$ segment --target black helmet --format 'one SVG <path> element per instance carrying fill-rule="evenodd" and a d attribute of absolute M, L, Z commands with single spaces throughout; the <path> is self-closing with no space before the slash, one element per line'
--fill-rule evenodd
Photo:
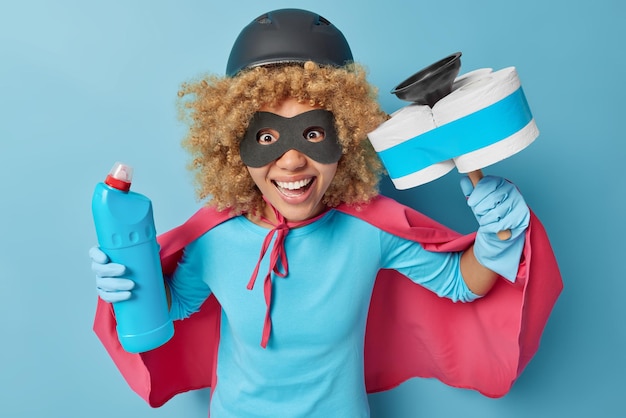
<path fill-rule="evenodd" d="M 297 9 L 282 9 L 269 12 L 259 17 L 246 26 L 238 36 L 231 51 L 226 70 L 226 76 L 234 76 L 240 71 L 246 68 L 270 64 L 313 61 L 319 64 L 326 65 L 342 66 L 353 61 L 351 50 L 343 34 L 326 19 L 313 12 Z"/>

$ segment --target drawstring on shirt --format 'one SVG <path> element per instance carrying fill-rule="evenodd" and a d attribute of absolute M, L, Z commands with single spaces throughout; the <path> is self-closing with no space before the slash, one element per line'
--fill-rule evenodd
<path fill-rule="evenodd" d="M 263 328 L 261 346 L 266 349 L 270 337 L 272 325 L 271 321 L 272 283 L 271 277 L 273 272 L 278 277 L 285 278 L 289 273 L 289 269 L 286 251 L 284 242 L 288 233 L 291 228 L 303 226 L 311 223 L 322 217 L 326 211 L 313 218 L 297 222 L 287 222 L 282 214 L 268 202 L 266 202 L 273 210 L 277 220 L 277 225 L 262 216 L 261 220 L 273 226 L 264 239 L 259 258 L 250 280 L 247 286 L 247 290 L 252 290 L 256 281 L 261 263 L 269 247 L 273 237 L 277 235 L 270 253 L 269 268 L 264 280 L 263 287 L 266 306 L 266 311 Z"/>

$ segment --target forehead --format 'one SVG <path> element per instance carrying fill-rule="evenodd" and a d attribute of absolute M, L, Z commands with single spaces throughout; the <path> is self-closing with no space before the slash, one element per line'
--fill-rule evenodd
<path fill-rule="evenodd" d="M 320 109 L 320 106 L 313 106 L 308 103 L 304 102 L 299 102 L 297 99 L 289 97 L 273 105 L 264 105 L 259 108 L 259 111 L 273 113 L 286 118 L 290 118 L 309 111 L 316 109 Z"/>

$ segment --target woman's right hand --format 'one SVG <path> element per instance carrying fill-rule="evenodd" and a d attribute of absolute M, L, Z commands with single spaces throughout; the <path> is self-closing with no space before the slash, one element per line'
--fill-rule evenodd
<path fill-rule="evenodd" d="M 132 295 L 131 291 L 134 287 L 134 281 L 122 277 L 126 271 L 126 266 L 115 263 L 111 263 L 107 255 L 96 246 L 90 248 L 89 255 L 92 261 L 91 267 L 96 276 L 96 284 L 98 295 L 102 300 L 111 303 L 118 302 L 130 299 Z"/>

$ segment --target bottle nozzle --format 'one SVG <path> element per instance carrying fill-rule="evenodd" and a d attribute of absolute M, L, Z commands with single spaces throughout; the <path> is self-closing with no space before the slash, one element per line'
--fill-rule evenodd
<path fill-rule="evenodd" d="M 131 166 L 124 164 L 120 162 L 116 162 L 113 167 L 110 171 L 105 180 L 105 184 L 106 184 L 116 189 L 127 192 L 130 188 L 132 181 L 133 169 Z"/>

